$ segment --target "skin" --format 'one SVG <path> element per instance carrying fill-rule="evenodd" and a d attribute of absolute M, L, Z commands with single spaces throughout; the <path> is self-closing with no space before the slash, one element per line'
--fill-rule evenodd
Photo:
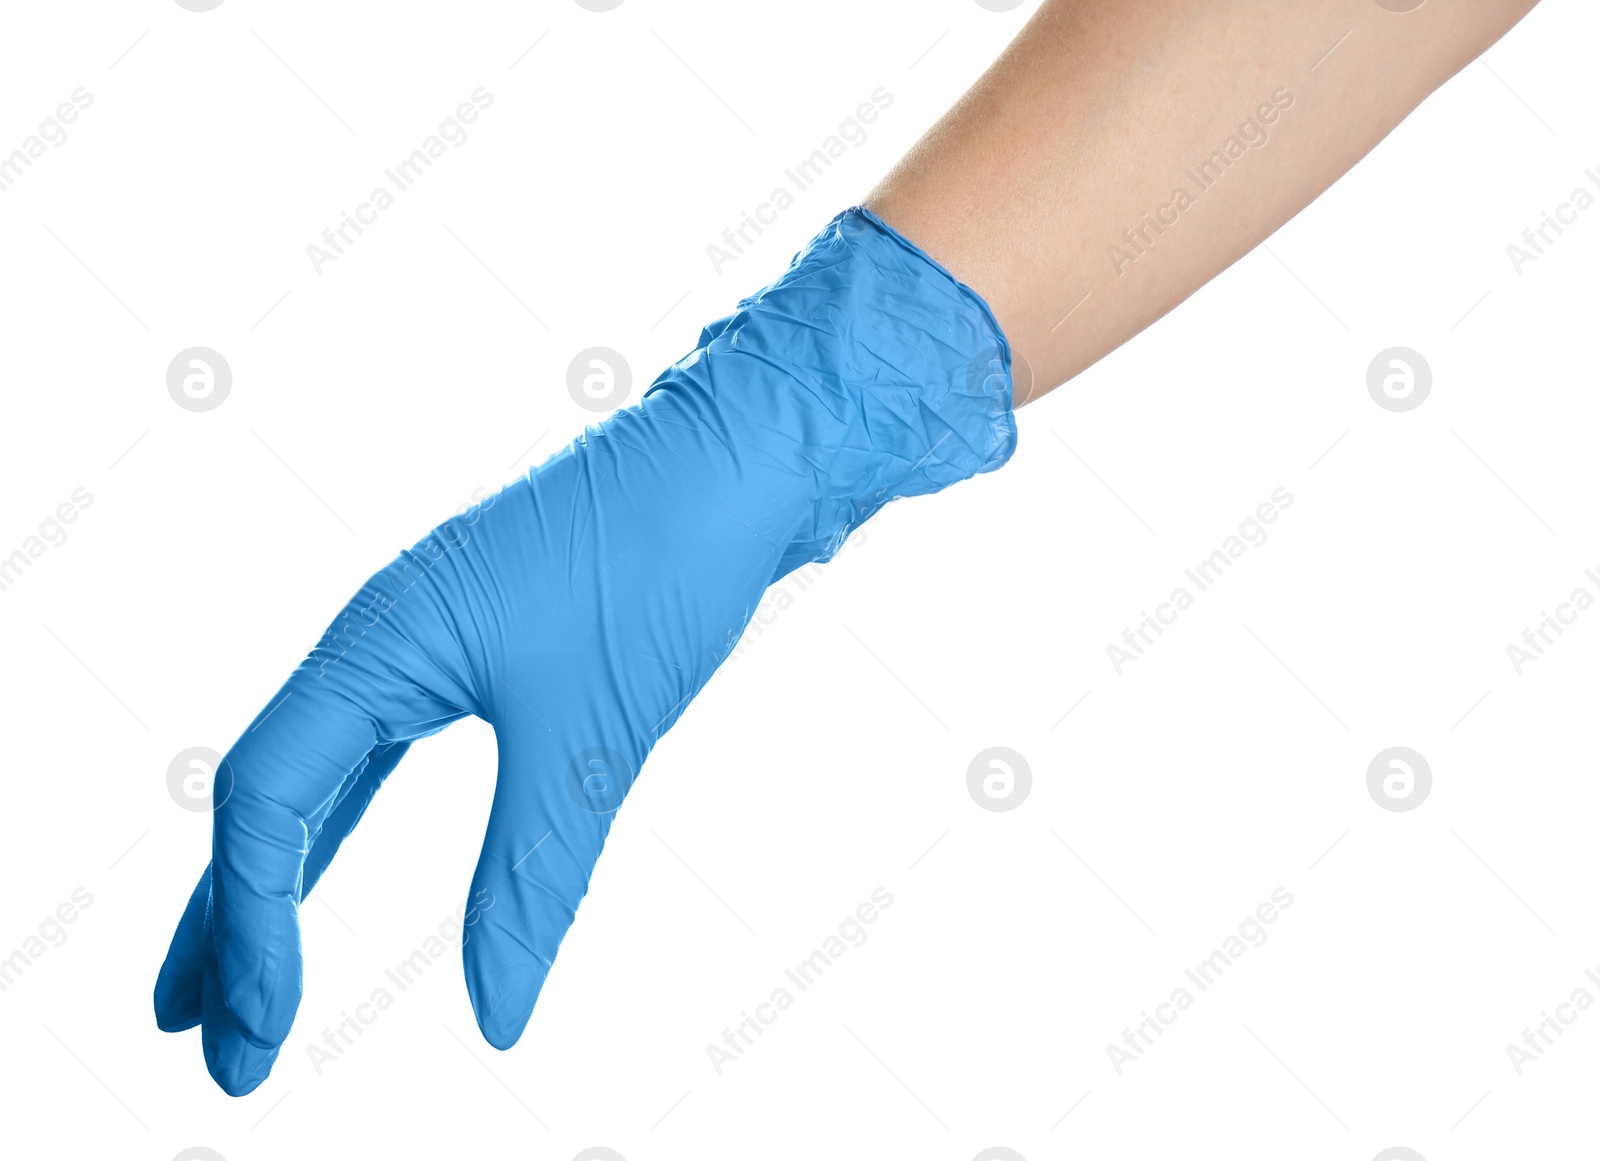
<path fill-rule="evenodd" d="M 1077 375 L 1168 312 L 1278 229 L 1363 157 L 1427 96 L 1496 41 L 1531 9 L 1538 0 L 1428 0 L 1411 12 L 1393 12 L 1370 0 L 1047 0 L 1003 54 L 876 187 L 864 203 L 986 299 L 1014 347 L 1014 405 L 1021 406 Z M 1242 131 L 1266 142 L 1196 180 L 1186 176 L 1254 115 L 1257 127 Z M 1170 204 L 1181 187 L 1194 204 L 1166 210 L 1159 235 L 1140 218 Z M 1138 255 L 1123 230 L 1143 230 Z"/>

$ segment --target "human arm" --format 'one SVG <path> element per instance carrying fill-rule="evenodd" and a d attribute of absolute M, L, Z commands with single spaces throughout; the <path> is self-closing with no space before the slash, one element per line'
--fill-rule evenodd
<path fill-rule="evenodd" d="M 984 297 L 998 303 L 1047 381 L 1070 374 L 1167 309 L 1248 247 L 1207 218 L 1186 220 L 1121 276 L 1081 342 L 1042 304 L 1081 259 L 1106 258 L 1085 223 L 1115 222 L 1135 195 L 1161 187 L 1146 146 L 1122 155 L 1107 124 L 1121 104 L 1090 110 L 1086 77 L 1058 76 L 1066 104 L 1049 103 L 1051 72 L 1023 50 L 978 87 L 986 93 L 919 149 L 869 202 L 897 221 L 899 234 L 870 214 L 848 213 L 830 223 L 780 280 L 704 331 L 695 349 L 660 376 L 642 403 L 615 416 L 485 503 L 442 525 L 373 576 L 227 754 L 230 796 L 214 817 L 213 859 L 190 898 L 156 988 L 157 1022 L 173 1032 L 200 1024 L 208 1068 L 229 1093 L 247 1093 L 265 1078 L 294 1018 L 302 987 L 298 908 L 407 746 L 470 713 L 493 724 L 502 760 L 481 860 L 470 889 L 462 961 L 483 1035 L 502 1049 L 520 1036 L 586 889 L 614 813 L 656 739 L 675 721 L 740 635 L 767 584 L 804 561 L 827 559 L 851 531 L 889 499 L 928 493 L 1006 462 L 1015 440 L 1011 348 Z M 1305 151 L 1318 181 L 1228 182 L 1255 172 L 1230 167 L 1195 210 L 1234 205 L 1216 196 L 1240 185 L 1284 218 L 1332 177 L 1315 139 L 1296 144 L 1281 116 L 1277 134 L 1238 165 Z M 1187 43 L 1210 44 L 1211 26 L 1174 7 L 1171 50 L 1189 63 L 1172 74 L 1216 104 L 1205 53 L 1184 59 Z M 1159 28 L 1130 28 L 1130 46 L 1161 47 Z M 1047 4 L 1043 12 L 1116 15 L 1109 7 Z M 1279 8 L 1239 3 L 1206 10 L 1273 15 Z M 1392 101 L 1367 129 L 1401 115 Z M 1180 157 L 1186 137 L 1157 159 Z"/>
<path fill-rule="evenodd" d="M 1000 57 L 881 181 L 864 203 L 985 297 L 1016 353 L 1017 407 L 1067 381 L 1154 322 L 1282 226 L 1363 157 L 1425 98 L 1509 30 L 1538 0 L 1335 0 L 1310 4 L 1276 0 L 1046 0 Z"/>

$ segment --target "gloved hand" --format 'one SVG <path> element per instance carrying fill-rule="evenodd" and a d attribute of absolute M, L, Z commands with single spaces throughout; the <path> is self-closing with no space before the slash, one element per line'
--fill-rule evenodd
<path fill-rule="evenodd" d="M 264 1081 L 293 1021 L 302 990 L 298 907 L 409 744 L 470 713 L 493 724 L 500 754 L 496 794 L 470 898 L 495 902 L 479 913 L 462 950 L 469 995 L 483 1036 L 502 1050 L 518 1040 L 586 888 L 615 812 L 650 751 L 736 643 L 768 585 L 804 562 L 829 560 L 850 532 L 890 499 L 930 492 L 1005 463 L 1015 447 L 1008 343 L 983 300 L 868 211 L 842 212 L 797 257 L 779 280 L 703 331 L 696 349 L 661 375 L 637 405 L 617 413 L 492 498 L 444 524 L 372 577 L 227 754 L 219 777 L 232 791 L 213 816 L 213 858 L 186 907 L 154 991 L 158 1026 L 171 1032 L 202 1024 L 206 1066 L 224 1091 L 242 1096 Z"/>

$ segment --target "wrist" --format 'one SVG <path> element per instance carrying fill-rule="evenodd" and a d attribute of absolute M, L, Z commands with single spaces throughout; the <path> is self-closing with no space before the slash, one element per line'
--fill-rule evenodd
<path fill-rule="evenodd" d="M 830 559 L 851 532 L 890 500 L 933 492 L 1004 464 L 1015 450 L 1010 344 L 983 298 L 869 211 L 858 207 L 840 213 L 801 250 L 778 281 L 741 301 L 736 312 L 704 328 L 697 349 L 657 379 L 640 408 L 660 414 L 674 444 L 684 437 L 671 413 L 690 408 L 732 454 L 741 498 L 783 509 L 742 514 L 754 526 L 787 524 L 774 579 L 808 561 Z"/>

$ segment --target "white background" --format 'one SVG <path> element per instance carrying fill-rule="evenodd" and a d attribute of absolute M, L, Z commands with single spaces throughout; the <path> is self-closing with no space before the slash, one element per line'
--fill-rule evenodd
<path fill-rule="evenodd" d="M 1517 276 L 1504 249 L 1600 165 L 1591 59 L 1600 17 L 1583 0 L 1548 0 L 1299 218 L 1148 333 L 1020 416 L 1020 449 L 1006 470 L 889 510 L 716 677 L 660 746 L 623 812 L 525 1037 L 504 1055 L 478 1037 L 453 952 L 318 1075 L 306 1052 L 464 901 L 493 785 L 492 734 L 471 721 L 415 747 L 304 910 L 307 975 L 299 1019 L 271 1078 L 247 1099 L 226 1098 L 205 1075 L 197 1033 L 159 1034 L 149 995 L 174 925 L 209 849 L 209 819 L 168 796 L 167 763 L 191 745 L 224 750 L 365 577 L 455 507 L 540 460 L 592 421 L 564 388 L 568 360 L 591 344 L 623 351 L 639 389 L 884 171 L 995 57 L 1034 6 L 996 15 L 967 0 L 790 6 L 632 0 L 604 15 L 563 0 L 459 6 L 229 2 L 205 15 L 150 1 L 8 9 L 0 147 L 10 151 L 80 85 L 95 102 L 0 199 L 5 408 L 0 447 L 0 556 L 17 549 L 76 487 L 94 503 L 0 598 L 0 692 L 9 743 L 0 956 L 11 954 L 80 886 L 94 902 L 0 997 L 4 1154 L 169 1159 L 190 1145 L 248 1158 L 482 1154 L 560 1159 L 601 1144 L 628 1158 L 917 1157 L 964 1161 L 997 1144 L 1025 1156 L 1368 1158 L 1401 1144 L 1432 1160 L 1568 1154 L 1589 1141 L 1600 1012 L 1589 1011 L 1519 1077 L 1505 1050 L 1599 965 L 1594 716 L 1600 613 L 1588 613 L 1519 678 L 1505 648 L 1597 567 L 1593 330 L 1599 211 Z M 881 85 L 895 97 L 870 134 L 720 276 L 704 249 Z M 1280 486 L 1295 502 L 1245 557 L 1120 678 L 1105 648 Z M 304 251 L 480 85 L 495 104 L 392 210 L 318 276 Z M 895 897 L 869 934 L 719 1076 L 705 1051 L 879 886 Z M 1244 957 L 1121 1076 L 1105 1051 L 1280 886 L 1295 902 Z M 1392 344 L 1424 353 L 1435 385 L 1415 412 L 1385 412 L 1366 393 L 1367 363 Z M 193 344 L 223 352 L 235 379 L 222 407 L 195 415 L 167 396 L 167 363 Z M 1427 756 L 1434 789 L 1408 814 L 1381 810 L 1365 789 L 1368 761 L 1394 744 Z M 1026 756 L 1034 786 L 1017 810 L 980 810 L 965 787 L 972 756 L 1000 744 Z"/>

